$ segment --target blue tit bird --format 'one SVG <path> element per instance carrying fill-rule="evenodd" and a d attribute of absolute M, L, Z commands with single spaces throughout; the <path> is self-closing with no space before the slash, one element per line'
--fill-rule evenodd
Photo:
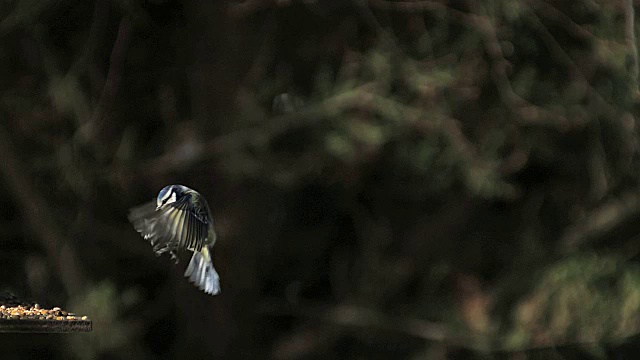
<path fill-rule="evenodd" d="M 183 185 L 170 185 L 163 188 L 159 193 L 156 200 L 131 209 L 128 217 L 135 229 L 153 246 L 153 250 L 157 256 L 167 252 L 171 255 L 172 261 L 179 262 L 175 252 L 182 250 L 194 252 L 184 275 L 198 288 L 208 294 L 215 295 L 220 292 L 219 276 L 212 263 L 212 248 L 216 240 L 212 217 L 207 203 L 203 196 L 196 191 Z"/>

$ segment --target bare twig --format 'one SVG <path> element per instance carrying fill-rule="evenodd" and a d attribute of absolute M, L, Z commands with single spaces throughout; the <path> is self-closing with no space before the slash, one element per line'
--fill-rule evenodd
<path fill-rule="evenodd" d="M 104 37 L 104 33 L 108 27 L 111 2 L 107 0 L 98 0 L 95 4 L 91 25 L 84 50 L 81 55 L 72 66 L 70 72 L 78 71 L 81 69 L 86 69 L 94 91 L 97 92 L 104 86 L 105 76 L 100 73 L 93 59 L 97 53 L 97 49 Z M 88 122 L 89 118 L 83 120 Z"/>
<path fill-rule="evenodd" d="M 549 19 L 553 20 L 558 24 L 562 26 L 575 36 L 581 39 L 595 41 L 595 42 L 602 41 L 591 32 L 584 27 L 574 22 L 573 19 L 547 2 L 542 0 L 526 0 L 531 4 L 529 5 L 532 9 L 540 11 L 543 14 L 545 19 Z"/>
<path fill-rule="evenodd" d="M 527 18 L 544 40 L 551 54 L 557 59 L 572 69 L 574 74 L 578 81 L 588 89 L 589 89 L 589 93 L 602 107 L 608 111 L 610 116 L 615 111 L 609 103 L 596 91 L 593 88 L 583 72 L 559 43 L 535 12 L 536 11 L 531 11 L 531 16 Z"/>
<path fill-rule="evenodd" d="M 257 309 L 257 314 L 271 316 L 298 316 L 345 327 L 371 330 L 395 332 L 430 341 L 450 343 L 462 343 L 462 338 L 451 335 L 443 324 L 431 322 L 415 318 L 399 317 L 390 316 L 375 310 L 366 308 L 360 306 L 343 304 L 330 306 L 326 305 L 291 305 L 285 302 L 275 301 L 265 301 Z"/>
<path fill-rule="evenodd" d="M 112 49 L 110 60 L 110 64 L 105 83 L 97 105 L 93 112 L 91 120 L 78 129 L 78 134 L 84 142 L 92 144 L 95 152 L 99 154 L 103 151 L 96 142 L 97 136 L 103 136 L 109 114 L 112 108 L 119 86 L 123 71 L 124 64 L 131 31 L 131 24 L 129 19 L 125 17 L 120 22 L 117 36 Z"/>
<path fill-rule="evenodd" d="M 288 3 L 287 1 L 269 0 L 244 0 L 233 4 L 229 4 L 227 8 L 227 14 L 233 17 L 245 17 L 253 14 L 258 11 L 270 8 L 279 4 L 277 3 Z"/>
<path fill-rule="evenodd" d="M 638 55 L 638 51 L 636 38 L 635 13 L 635 5 L 633 0 L 623 0 L 624 12 L 624 28 L 625 42 L 629 48 L 633 60 L 631 72 L 633 74 L 636 91 L 638 88 L 638 78 L 639 72 Z"/>
<path fill-rule="evenodd" d="M 559 242 L 559 251 L 564 254 L 573 252 L 587 245 L 591 244 L 594 239 L 599 239 L 604 235 L 611 232 L 622 224 L 640 215 L 640 193 L 634 192 L 628 192 L 603 204 L 586 215 L 566 230 L 564 235 Z"/>
<path fill-rule="evenodd" d="M 475 14 L 464 12 L 448 6 L 445 3 L 436 1 L 399 1 L 377 0 L 368 0 L 370 5 L 375 8 L 381 10 L 407 12 L 441 11 L 446 11 L 448 15 L 457 20 L 470 25 L 477 25 L 481 23 L 482 17 Z"/>
<path fill-rule="evenodd" d="M 536 124 L 538 125 L 545 120 L 556 126 L 565 128 L 572 122 L 564 116 L 550 111 L 542 107 L 532 104 L 517 94 L 513 89 L 508 76 L 507 70 L 510 65 L 508 61 L 505 57 L 494 25 L 489 17 L 480 15 L 476 15 L 475 27 L 480 33 L 484 41 L 486 51 L 492 60 L 491 71 L 492 78 L 503 102 L 510 107 L 512 111 L 519 115 L 517 120 L 524 124 L 531 125 Z M 475 11 L 481 11 L 479 8 Z"/>

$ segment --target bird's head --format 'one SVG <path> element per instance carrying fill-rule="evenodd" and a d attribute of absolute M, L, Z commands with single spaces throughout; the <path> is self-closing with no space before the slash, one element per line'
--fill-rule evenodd
<path fill-rule="evenodd" d="M 156 210 L 157 210 L 164 206 L 175 202 L 181 198 L 184 194 L 184 186 L 178 185 L 170 185 L 163 188 L 159 193 L 157 197 L 157 205 Z"/>

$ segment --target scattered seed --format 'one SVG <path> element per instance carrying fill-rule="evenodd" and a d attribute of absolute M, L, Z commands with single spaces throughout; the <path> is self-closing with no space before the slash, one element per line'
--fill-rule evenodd
<path fill-rule="evenodd" d="M 21 319 L 28 320 L 48 320 L 67 321 L 88 320 L 87 316 L 79 317 L 74 313 L 63 310 L 59 307 L 55 307 L 51 309 L 42 309 L 40 305 L 36 303 L 22 303 L 11 297 L 4 296 L 4 298 L 0 292 L 0 301 L 4 302 L 4 304 L 0 305 L 0 320 L 17 320 Z"/>

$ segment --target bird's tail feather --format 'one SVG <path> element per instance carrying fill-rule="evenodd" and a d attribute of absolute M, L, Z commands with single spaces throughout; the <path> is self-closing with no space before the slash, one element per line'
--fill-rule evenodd
<path fill-rule="evenodd" d="M 208 294 L 215 295 L 220 292 L 219 276 L 214 267 L 213 266 L 211 254 L 209 247 L 205 245 L 202 247 L 201 251 L 195 251 L 185 272 L 184 276 L 189 278 L 190 281 L 201 290 Z"/>

